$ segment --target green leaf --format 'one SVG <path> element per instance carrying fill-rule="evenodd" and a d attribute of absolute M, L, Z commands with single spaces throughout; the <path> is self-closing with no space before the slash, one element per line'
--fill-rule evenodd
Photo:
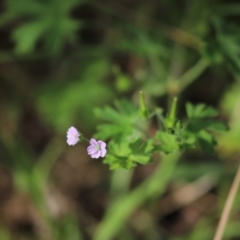
<path fill-rule="evenodd" d="M 145 165 L 151 162 L 153 162 L 153 158 L 151 156 L 147 155 L 136 154 L 134 155 L 130 155 L 129 158 L 132 162 L 137 162 L 137 163 Z"/>
<path fill-rule="evenodd" d="M 228 126 L 224 123 L 216 120 L 216 121 L 207 120 L 205 121 L 206 123 L 206 127 L 208 130 L 217 131 L 225 131 L 229 130 Z"/>
<path fill-rule="evenodd" d="M 212 135 L 207 132 L 203 130 L 199 132 L 197 136 L 198 141 L 203 151 L 211 153 L 215 152 L 214 151 L 214 147 L 217 143 L 215 139 L 214 139 Z"/>
<path fill-rule="evenodd" d="M 146 164 L 153 161 L 153 160 L 151 157 L 152 154 L 154 149 L 153 142 L 153 140 L 151 139 L 145 142 L 144 142 L 140 139 L 139 139 L 133 143 L 132 142 L 129 146 L 132 152 L 133 153 L 129 156 L 132 161 L 137 162 L 141 164 Z"/>
<path fill-rule="evenodd" d="M 168 154 L 173 152 L 179 150 L 179 143 L 176 136 L 169 133 L 165 132 L 158 131 L 156 135 L 156 137 L 160 142 L 160 144 L 159 149 L 165 153 Z"/>
<path fill-rule="evenodd" d="M 108 144 L 108 152 L 103 162 L 109 165 L 111 170 L 122 168 L 129 170 L 134 167 L 139 163 L 140 164 L 146 164 L 152 162 L 153 162 L 152 155 L 154 148 L 153 144 L 153 140 L 144 141 L 138 138 L 136 139 L 131 139 L 130 141 L 126 139 L 122 139 L 117 142 L 113 140 Z"/>
<path fill-rule="evenodd" d="M 214 22 L 217 33 L 217 39 L 219 42 L 220 47 L 220 51 L 221 51 L 225 61 L 224 61 L 231 72 L 239 77 L 240 75 L 240 62 L 239 57 L 240 49 L 239 44 L 240 36 L 238 33 L 240 29 L 239 27 L 230 23 L 225 22 L 220 19 L 215 18 Z"/>
<path fill-rule="evenodd" d="M 220 113 L 215 109 L 213 108 L 208 106 L 207 108 L 205 104 L 199 104 L 195 106 L 194 107 L 191 103 L 187 103 L 186 105 L 186 109 L 188 117 L 191 118 L 198 118 L 213 117 L 218 115 Z"/>
<path fill-rule="evenodd" d="M 16 45 L 15 49 L 16 53 L 23 54 L 33 51 L 37 41 L 44 33 L 50 24 L 46 21 L 42 20 L 36 20 L 21 26 L 15 30 L 12 34 L 12 37 L 16 43 Z"/>
<path fill-rule="evenodd" d="M 129 170 L 137 165 L 136 164 L 136 163 L 129 159 L 129 155 L 131 154 L 131 151 L 128 145 L 128 142 L 124 141 L 114 142 L 116 141 L 110 141 L 108 145 L 108 152 L 103 162 L 104 163 L 109 165 L 111 170 L 115 170 L 121 168 L 123 168 Z"/>
<path fill-rule="evenodd" d="M 81 26 L 80 22 L 74 19 L 70 16 L 70 12 L 73 7 L 80 3 L 78 0 L 60 1 L 53 0 L 49 1 L 25 0 L 17 0 L 19 1 L 8 0 L 6 6 L 6 11 L 3 17 L 0 18 L 0 23 L 5 23 L 10 20 L 18 18 L 28 19 L 24 24 L 19 26 L 12 34 L 11 38 L 12 37 L 16 43 L 16 52 L 20 54 L 24 54 L 33 51 L 37 41 L 42 40 L 47 48 L 47 50 L 53 53 L 59 52 L 66 41 L 70 42 L 74 42 L 76 38 L 76 32 Z"/>
<path fill-rule="evenodd" d="M 187 114 L 189 118 L 189 121 L 184 130 L 182 134 L 182 140 L 181 147 L 186 149 L 187 148 L 191 148 L 195 146 L 197 141 L 201 147 L 204 151 L 212 153 L 217 142 L 214 138 L 210 133 L 212 131 L 225 131 L 229 128 L 222 122 L 213 118 L 219 114 L 217 110 L 211 107 L 206 107 L 203 103 L 195 106 L 187 102 L 186 108 Z"/>
<path fill-rule="evenodd" d="M 102 124 L 98 125 L 97 129 L 98 131 L 95 137 L 105 140 L 111 137 L 126 137 L 124 136 L 133 137 L 138 137 L 142 135 L 142 127 L 145 121 L 138 116 L 138 109 L 131 102 L 124 100 L 120 101 L 114 101 L 114 108 L 108 106 L 102 109 L 101 108 L 95 109 L 95 114 L 97 118 L 106 122 Z"/>

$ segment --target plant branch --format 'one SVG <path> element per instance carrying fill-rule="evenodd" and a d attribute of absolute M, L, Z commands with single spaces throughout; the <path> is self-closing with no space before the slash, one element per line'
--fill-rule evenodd
<path fill-rule="evenodd" d="M 180 84 L 180 91 L 182 91 L 195 80 L 197 79 L 197 77 L 201 75 L 206 69 L 209 65 L 209 61 L 208 63 L 204 58 L 201 58 L 198 62 L 183 75 L 182 76 L 179 80 Z"/>

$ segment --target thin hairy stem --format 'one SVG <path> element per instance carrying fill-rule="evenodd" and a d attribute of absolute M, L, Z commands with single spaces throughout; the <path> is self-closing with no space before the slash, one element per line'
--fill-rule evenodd
<path fill-rule="evenodd" d="M 234 201 L 237 191 L 240 181 L 240 166 L 239 164 L 238 169 L 233 182 L 227 198 L 222 214 L 215 234 L 214 240 L 221 240 L 223 236 L 224 231 L 226 226 L 227 221 L 229 217 L 230 211 Z"/>

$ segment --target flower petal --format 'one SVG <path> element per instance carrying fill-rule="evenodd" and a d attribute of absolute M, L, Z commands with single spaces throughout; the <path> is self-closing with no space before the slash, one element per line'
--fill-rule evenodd
<path fill-rule="evenodd" d="M 69 139 L 67 139 L 67 143 L 70 145 L 74 145 L 78 142 L 77 141 L 71 138 Z"/>
<path fill-rule="evenodd" d="M 87 147 L 87 151 L 92 151 L 90 150 L 95 149 L 94 146 L 91 145 Z"/>
<path fill-rule="evenodd" d="M 96 145 L 97 143 L 97 141 L 93 138 L 90 139 L 90 144 L 92 145 Z"/>
<path fill-rule="evenodd" d="M 98 142 L 100 145 L 101 149 L 102 149 L 106 148 L 106 143 L 104 141 L 100 140 Z"/>
<path fill-rule="evenodd" d="M 89 146 L 87 149 L 88 154 L 91 155 L 97 153 L 98 150 L 93 146 Z"/>
<path fill-rule="evenodd" d="M 73 126 L 69 128 L 67 133 L 71 135 L 73 134 L 76 135 L 74 134 L 78 135 L 79 135 L 79 134 L 78 130 L 74 127 Z"/>
<path fill-rule="evenodd" d="M 105 157 L 105 156 L 107 152 L 108 151 L 104 148 L 105 149 L 101 149 L 101 157 Z"/>
<path fill-rule="evenodd" d="M 99 152 L 98 150 L 96 153 L 91 155 L 92 158 L 99 158 L 101 154 L 100 150 Z"/>
<path fill-rule="evenodd" d="M 80 134 L 76 128 L 72 126 L 72 127 L 69 128 L 67 132 L 67 143 L 70 145 L 75 145 L 79 140 Z"/>

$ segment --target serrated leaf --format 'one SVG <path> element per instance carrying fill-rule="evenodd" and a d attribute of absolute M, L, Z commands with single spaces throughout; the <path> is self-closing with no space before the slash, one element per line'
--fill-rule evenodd
<path fill-rule="evenodd" d="M 179 142 L 177 140 L 176 136 L 169 133 L 165 132 L 158 131 L 156 135 L 156 137 L 160 142 L 160 147 L 159 145 L 160 150 L 167 154 L 171 153 L 175 151 L 179 150 Z"/>
<path fill-rule="evenodd" d="M 227 131 L 228 129 L 228 128 L 225 123 L 221 122 L 217 120 L 215 120 L 192 118 L 189 123 L 187 128 L 189 131 L 197 133 L 198 132 L 203 129 L 207 129 L 213 131 Z"/>
<path fill-rule="evenodd" d="M 229 130 L 228 126 L 224 123 L 219 121 L 208 121 L 207 125 L 206 123 L 206 127 L 208 130 L 219 131 L 227 131 Z"/>
<path fill-rule="evenodd" d="M 108 148 L 108 153 L 105 158 L 103 162 L 109 165 L 111 170 L 115 169 L 122 168 L 129 170 L 134 167 L 139 163 L 141 164 L 145 164 L 149 163 L 153 161 L 152 157 L 153 149 L 152 140 L 144 141 L 140 139 L 131 139 L 130 141 L 126 139 L 122 139 L 117 142 L 113 141 L 114 140 L 110 141 Z"/>
<path fill-rule="evenodd" d="M 140 139 L 139 139 L 133 143 L 132 142 L 129 146 L 132 152 L 131 156 L 130 154 L 130 159 L 133 161 L 143 164 L 146 164 L 153 161 L 153 160 L 151 157 L 154 148 L 153 144 L 153 140 L 151 139 L 147 141 L 144 142 Z"/>
<path fill-rule="evenodd" d="M 136 162 L 144 165 L 149 163 L 152 162 L 153 162 L 153 160 L 151 156 L 150 155 L 146 155 L 136 154 L 134 155 L 130 155 L 129 158 L 132 162 Z"/>
<path fill-rule="evenodd" d="M 122 130 L 123 126 L 119 125 L 105 124 L 99 124 L 97 127 L 98 132 L 94 135 L 96 138 L 100 138 L 104 140 L 105 140 L 113 136 L 117 136 L 120 135 L 121 137 L 125 135 L 128 136 L 130 136 L 133 130 L 132 127 L 128 126 L 127 125 L 124 129 L 124 133 Z"/>
<path fill-rule="evenodd" d="M 183 148 L 189 147 L 193 147 L 194 146 L 196 142 L 198 142 L 202 149 L 205 151 L 212 153 L 216 144 L 216 140 L 214 138 L 210 133 L 212 131 L 224 131 L 228 130 L 227 126 L 224 123 L 214 119 L 215 116 L 218 115 L 218 111 L 215 109 L 211 107 L 207 107 L 203 104 L 201 104 L 194 106 L 192 104 L 188 103 L 186 106 L 187 114 L 189 118 L 189 121 L 183 132 L 183 140 L 182 144 Z M 188 144 L 190 138 L 192 142 L 193 143 Z"/>
<path fill-rule="evenodd" d="M 138 137 L 142 135 L 141 129 L 141 125 L 145 123 L 138 115 L 138 109 L 132 103 L 125 100 L 120 101 L 114 101 L 114 108 L 110 107 L 99 108 L 94 111 L 97 118 L 106 122 L 107 123 L 99 124 L 97 128 L 98 132 L 96 133 L 95 137 L 100 138 L 104 140 L 108 139 L 110 137 L 134 137 L 132 136 Z"/>
<path fill-rule="evenodd" d="M 204 104 L 199 104 L 195 106 L 194 107 L 191 103 L 187 103 L 186 105 L 186 109 L 188 117 L 191 118 L 199 118 L 214 117 L 218 115 L 220 113 L 217 110 L 213 108 L 208 106 L 208 107 Z"/>
<path fill-rule="evenodd" d="M 13 38 L 16 43 L 16 47 L 15 48 L 17 53 L 24 54 L 33 51 L 36 44 L 38 40 L 44 41 L 46 46 L 50 48 L 47 50 L 55 53 L 60 50 L 66 40 L 73 42 L 76 38 L 76 32 L 80 26 L 80 22 L 70 17 L 70 10 L 80 2 L 77 0 L 73 0 L 56 2 L 57 4 L 51 1 L 23 0 L 14 1 L 12 0 L 8 0 L 6 6 L 6 11 L 4 16 L 2 19 L 4 23 L 12 19 L 19 18 L 28 19 L 24 24 L 19 26 L 13 33 L 11 37 Z"/>
<path fill-rule="evenodd" d="M 192 132 L 184 131 L 183 130 L 182 136 L 181 149 L 188 150 L 188 149 L 192 149 L 194 148 L 196 144 L 197 138 L 196 134 L 190 133 Z"/>
<path fill-rule="evenodd" d="M 198 141 L 200 145 L 203 150 L 203 151 L 211 153 L 215 152 L 214 151 L 214 147 L 217 143 L 215 139 L 214 139 L 212 135 L 207 132 L 203 130 L 198 133 Z"/>
<path fill-rule="evenodd" d="M 116 142 L 112 141 L 110 141 L 108 147 L 108 153 L 105 158 L 103 162 L 104 163 L 109 165 L 111 170 L 115 170 L 121 168 L 123 168 L 129 170 L 133 167 L 136 166 L 136 163 L 132 161 L 129 157 L 129 156 L 131 153 L 127 142 L 123 141 Z"/>
<path fill-rule="evenodd" d="M 128 159 L 126 158 L 117 157 L 113 155 L 108 154 L 103 161 L 104 164 L 108 164 L 111 171 L 112 170 L 116 170 L 122 168 L 128 170 L 132 169 L 132 168 L 137 166 L 137 163 L 132 161 L 128 161 Z"/>
<path fill-rule="evenodd" d="M 135 139 L 137 140 L 129 144 L 129 146 L 132 152 L 136 153 L 140 151 L 143 153 L 148 153 L 152 151 L 154 147 L 153 146 L 153 141 L 154 140 L 150 139 L 147 141 L 143 141 L 140 139 Z"/>

